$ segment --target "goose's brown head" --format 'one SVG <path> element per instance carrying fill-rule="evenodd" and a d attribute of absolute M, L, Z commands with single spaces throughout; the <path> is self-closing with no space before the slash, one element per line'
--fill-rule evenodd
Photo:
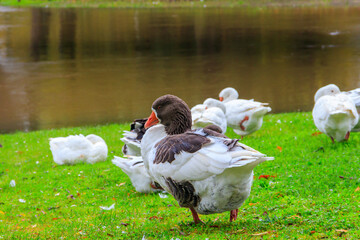
<path fill-rule="evenodd" d="M 165 125 L 165 130 L 167 134 L 171 135 L 184 133 L 186 131 L 191 129 L 192 122 L 191 117 L 191 113 L 189 108 L 187 104 L 181 99 L 173 95 L 164 95 L 155 100 L 152 106 L 152 112 L 150 116 L 145 124 L 145 129 L 158 123 Z"/>

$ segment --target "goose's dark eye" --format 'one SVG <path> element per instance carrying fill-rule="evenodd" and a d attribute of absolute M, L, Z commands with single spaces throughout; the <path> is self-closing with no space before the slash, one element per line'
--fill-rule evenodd
<path fill-rule="evenodd" d="M 159 110 L 161 107 L 162 106 L 158 106 L 157 109 Z"/>

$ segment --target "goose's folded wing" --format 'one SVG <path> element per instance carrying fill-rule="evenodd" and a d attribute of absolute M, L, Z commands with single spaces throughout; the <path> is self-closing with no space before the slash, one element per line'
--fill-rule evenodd
<path fill-rule="evenodd" d="M 123 138 L 134 139 L 134 141 L 137 137 L 137 133 L 135 132 L 128 131 L 124 130 L 123 133 Z"/>
<path fill-rule="evenodd" d="M 328 96 L 324 96 L 317 100 L 317 101 L 314 106 L 312 113 L 315 123 L 317 123 L 321 121 L 325 121 L 328 117 L 330 113 L 329 110 L 329 100 Z"/>
<path fill-rule="evenodd" d="M 357 108 L 359 108 L 360 106 L 360 88 L 359 88 L 346 92 L 345 93 L 349 96 L 350 96 L 354 103 Z"/>
<path fill-rule="evenodd" d="M 128 158 L 123 158 L 116 156 L 114 156 L 114 158 L 112 161 L 113 164 L 119 167 L 124 171 L 127 173 L 133 171 L 134 168 L 143 167 L 144 165 L 142 158 L 143 157 L 133 156 L 125 156 Z"/>
<path fill-rule="evenodd" d="M 245 148 L 235 140 L 212 137 L 208 137 L 196 134 L 182 134 L 180 135 L 164 139 L 159 145 L 157 149 L 154 164 L 159 164 L 152 169 L 158 174 L 164 176 L 165 178 L 170 177 L 175 180 L 181 181 L 202 180 L 211 176 L 221 174 L 225 169 L 233 167 L 241 166 L 240 161 L 254 161 L 259 157 L 264 155 L 250 148 Z"/>
<path fill-rule="evenodd" d="M 229 109 L 229 113 L 232 112 L 236 112 L 240 113 L 245 112 L 262 107 L 266 106 L 267 104 L 259 102 L 247 100 L 235 100 L 231 106 L 227 106 L 227 115 Z"/>

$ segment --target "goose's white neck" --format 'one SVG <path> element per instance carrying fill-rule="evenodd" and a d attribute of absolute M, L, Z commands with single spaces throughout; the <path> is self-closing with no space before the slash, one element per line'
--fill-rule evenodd
<path fill-rule="evenodd" d="M 226 108 L 224 104 L 220 101 L 212 98 L 209 98 L 204 101 L 204 106 L 205 104 L 208 108 L 215 107 L 220 108 L 225 114 L 226 112 Z"/>
<path fill-rule="evenodd" d="M 328 95 L 333 95 L 337 94 L 341 92 L 339 88 L 339 87 L 334 84 L 329 84 L 319 89 L 316 93 L 314 97 L 314 101 L 316 102 L 317 100 L 323 96 Z"/>
<path fill-rule="evenodd" d="M 143 155 L 143 152 L 147 152 L 157 143 L 167 136 L 164 125 L 160 124 L 158 124 L 154 126 L 149 128 L 145 133 L 141 141 L 141 151 Z"/>
<path fill-rule="evenodd" d="M 233 100 L 238 99 L 239 95 L 237 91 L 233 88 L 229 87 L 224 89 L 220 92 L 219 97 L 222 98 L 223 98 L 223 102 L 225 103 L 230 101 Z"/>

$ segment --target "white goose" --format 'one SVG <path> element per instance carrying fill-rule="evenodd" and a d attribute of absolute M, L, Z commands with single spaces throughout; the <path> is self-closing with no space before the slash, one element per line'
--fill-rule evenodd
<path fill-rule="evenodd" d="M 96 135 L 92 134 L 85 136 L 81 135 L 72 135 L 65 137 L 50 138 L 50 149 L 52 153 L 55 162 L 60 165 L 66 164 L 67 165 L 72 165 L 81 162 L 85 162 L 93 164 L 97 162 L 104 161 L 106 160 L 108 152 L 107 146 L 104 140 L 100 137 Z"/>
<path fill-rule="evenodd" d="M 226 113 L 227 125 L 232 128 L 237 135 L 244 136 L 250 134 L 256 131 L 261 128 L 263 121 L 263 116 L 267 113 L 271 111 L 271 109 L 268 105 L 268 103 L 263 103 L 254 101 L 253 99 L 249 100 L 242 99 L 238 99 L 238 92 L 233 88 L 229 87 L 224 89 L 220 92 L 219 97 L 220 101 L 224 102 L 226 109 Z"/>
<path fill-rule="evenodd" d="M 123 136 L 120 140 L 124 142 L 124 147 L 123 145 L 122 151 L 124 155 L 139 156 L 141 156 L 140 142 L 146 130 L 145 131 L 144 125 L 147 119 L 143 119 L 136 119 L 131 123 L 130 127 L 130 131 L 123 131 Z"/>
<path fill-rule="evenodd" d="M 144 164 L 141 156 L 127 156 L 127 158 L 123 158 L 115 156 L 113 157 L 112 163 L 121 168 L 124 173 L 127 174 L 136 190 L 137 191 L 143 193 L 149 193 L 157 191 L 159 191 L 162 189 L 158 184 L 153 181 L 152 180 L 144 166 Z"/>
<path fill-rule="evenodd" d="M 343 92 L 346 94 L 352 99 L 354 103 L 358 113 L 360 116 L 360 88 L 358 88 L 347 92 Z M 360 121 L 358 121 L 356 125 L 355 125 L 351 131 L 354 132 L 359 132 L 360 130 Z"/>
<path fill-rule="evenodd" d="M 333 143 L 335 138 L 337 142 L 349 139 L 350 132 L 358 122 L 359 118 L 355 105 L 352 99 L 347 94 L 341 93 L 339 88 L 335 84 L 330 84 L 319 89 L 316 93 L 314 98 L 315 104 L 312 113 L 315 125 L 320 131 L 324 133 L 331 138 Z"/>
<path fill-rule="evenodd" d="M 205 100 L 203 104 L 200 104 L 195 106 L 191 109 L 192 119 L 192 124 L 194 129 L 198 128 L 202 128 L 207 126 L 210 125 L 215 125 L 220 127 L 223 134 L 225 133 L 227 128 L 227 124 L 225 115 L 226 109 L 224 104 L 220 101 L 215 99 L 209 98 Z"/>
<path fill-rule="evenodd" d="M 141 151 L 145 166 L 148 170 L 149 175 L 167 191 L 173 195 L 181 207 L 186 207 L 190 209 L 195 223 L 201 222 L 198 213 L 205 214 L 219 213 L 230 210 L 230 221 L 236 220 L 238 209 L 249 196 L 253 179 L 253 169 L 262 162 L 273 159 L 243 144 L 239 143 L 237 139 L 230 139 L 219 133 L 210 129 L 201 129 L 191 130 L 191 112 L 185 102 L 173 95 L 166 95 L 157 99 L 152 106 L 152 112 L 145 125 L 146 131 L 141 143 Z"/>

